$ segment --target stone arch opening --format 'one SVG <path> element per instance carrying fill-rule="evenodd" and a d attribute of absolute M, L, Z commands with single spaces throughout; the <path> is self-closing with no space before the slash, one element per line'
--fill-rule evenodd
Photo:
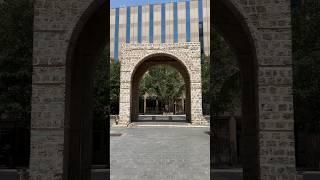
<path fill-rule="evenodd" d="M 175 67 L 179 70 L 186 81 L 190 80 L 188 84 L 190 85 L 190 103 L 186 102 L 191 107 L 186 107 L 191 113 L 186 116 L 192 124 L 205 124 L 207 123 L 203 117 L 202 110 L 202 98 L 201 75 L 200 43 L 191 42 L 189 43 L 161 43 L 129 44 L 123 44 L 122 47 L 121 63 L 120 78 L 120 87 L 119 120 L 118 125 L 127 125 L 132 121 L 130 120 L 137 118 L 132 116 L 138 113 L 136 104 L 132 103 L 132 96 L 136 95 L 138 85 L 136 79 L 144 74 L 145 69 L 153 63 L 168 64 Z"/>
<path fill-rule="evenodd" d="M 163 53 L 156 53 L 158 54 L 153 54 L 146 57 L 137 65 L 133 71 L 131 79 L 131 104 L 132 106 L 130 114 L 131 114 L 131 122 L 136 121 L 138 120 L 139 110 L 139 85 L 141 80 L 143 76 L 149 69 L 149 68 L 160 65 L 168 65 L 176 69 L 182 76 L 184 80 L 186 87 L 186 105 L 185 109 L 186 117 L 187 122 L 191 122 L 191 104 L 190 81 L 190 76 L 188 72 L 187 67 L 177 58 L 171 55 Z"/>
<path fill-rule="evenodd" d="M 258 71 L 256 49 L 252 35 L 244 17 L 243 16 L 231 0 L 215 0 L 213 8 L 213 23 L 214 27 L 224 38 L 234 52 L 236 56 L 240 70 L 241 88 L 242 115 L 241 122 L 242 129 L 241 140 L 241 158 L 243 169 L 243 179 L 260 179 L 259 138 L 259 127 L 258 82 Z M 214 119 L 211 124 L 214 126 Z"/>
<path fill-rule="evenodd" d="M 36 60 L 33 64 L 34 75 L 33 80 L 33 95 L 32 112 L 34 115 L 32 119 L 31 142 L 30 169 L 30 179 L 56 179 L 85 180 L 90 179 L 91 172 L 92 130 L 92 85 L 95 66 L 97 61 L 106 45 L 109 40 L 108 31 L 109 18 L 107 18 L 107 5 L 109 2 L 105 0 L 95 1 L 72 1 L 35 4 L 35 12 L 34 33 L 34 51 L 38 52 L 33 55 Z M 109 160 L 106 159 L 106 168 L 109 168 Z M 110 131 L 106 130 L 106 138 Z M 106 155 L 110 148 L 106 147 Z M 105 129 L 109 128 L 107 123 Z"/>
<path fill-rule="evenodd" d="M 94 72 L 97 61 L 101 55 L 108 41 L 107 32 L 109 20 L 107 17 L 107 0 L 102 0 L 100 1 L 93 1 L 80 18 L 73 31 L 69 44 L 66 63 L 66 94 L 64 140 L 64 157 L 63 161 L 64 167 L 64 179 L 90 179 L 91 174 L 92 156 L 92 112 L 93 108 L 92 95 L 92 84 L 94 76 Z M 106 154 L 105 158 L 106 166 L 109 170 L 109 147 L 105 147 Z M 108 137 L 108 121 L 106 120 L 105 128 L 106 130 L 106 137 Z M 105 146 L 109 146 L 108 142 Z"/>

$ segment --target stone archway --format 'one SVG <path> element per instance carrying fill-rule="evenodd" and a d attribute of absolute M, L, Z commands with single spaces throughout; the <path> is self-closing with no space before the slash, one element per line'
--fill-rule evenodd
<path fill-rule="evenodd" d="M 268 180 L 296 179 L 301 178 L 296 175 L 295 160 L 293 107 L 292 86 L 292 73 L 290 10 L 290 1 L 269 1 L 255 0 L 251 1 L 227 0 L 214 0 L 212 11 L 213 16 L 212 21 L 213 26 L 211 33 L 213 32 L 213 28 L 217 29 L 233 50 L 237 58 L 240 69 L 242 92 L 242 136 L 241 158 L 243 167 L 243 178 L 247 180 L 255 179 Z M 211 123 L 214 127 L 214 118 Z M 212 54 L 214 61 L 214 54 Z"/>
<path fill-rule="evenodd" d="M 108 30 L 109 19 L 107 15 L 109 1 L 103 0 L 90 0 L 84 1 L 72 0 L 64 1 L 66 0 L 47 1 L 35 0 L 34 5 L 35 13 L 34 17 L 33 80 L 31 134 L 30 175 L 30 179 L 35 180 L 51 180 L 55 179 L 86 180 L 90 179 L 91 170 L 92 120 L 92 83 L 95 66 L 98 59 L 103 50 L 109 41 Z M 108 135 L 108 123 L 106 123 L 106 142 Z M 106 168 L 109 168 L 109 160 L 106 159 Z M 109 148 L 105 146 L 106 154 L 108 154 Z"/>
<path fill-rule="evenodd" d="M 35 0 L 34 34 L 33 83 L 31 133 L 30 179 L 89 179 L 90 173 L 90 145 L 91 141 L 90 114 L 90 80 L 92 76 L 92 68 L 99 52 L 109 40 L 107 24 L 110 24 L 107 15 L 106 0 L 67 0 L 44 1 Z M 236 53 L 242 69 L 242 83 L 245 90 L 242 94 L 244 123 L 248 130 L 244 135 L 248 146 L 243 153 L 245 158 L 244 165 L 244 178 L 265 180 L 274 179 L 296 179 L 293 121 L 293 100 L 291 91 L 292 85 L 290 11 L 290 1 L 241 0 L 213 0 L 213 22 L 228 41 Z M 203 124 L 201 104 L 201 88 L 200 73 L 192 73 L 200 71 L 200 47 L 198 43 L 181 43 L 179 44 L 155 44 L 127 45 L 122 54 L 123 64 L 129 64 L 122 67 L 121 85 L 120 114 L 121 124 L 127 124 L 130 120 L 130 83 L 133 70 L 137 63 L 149 55 L 156 53 L 163 53 L 171 55 L 184 62 L 189 72 L 190 77 L 191 97 L 197 98 L 191 100 L 191 122 L 197 124 Z"/>
<path fill-rule="evenodd" d="M 189 73 L 186 67 L 179 60 L 172 56 L 167 54 L 153 54 L 141 60 L 142 61 L 136 65 L 138 66 L 134 69 L 131 80 L 131 97 L 130 101 L 132 105 L 131 112 L 130 111 L 131 121 L 138 121 L 139 107 L 139 85 L 141 80 L 143 76 L 151 67 L 159 65 L 168 65 L 176 69 L 181 75 L 186 85 L 186 105 L 185 103 L 186 120 L 191 123 L 191 103 L 190 82 L 190 78 Z"/>
<path fill-rule="evenodd" d="M 119 125 L 128 125 L 133 120 L 137 118 L 137 101 L 136 99 L 138 91 L 138 84 L 139 80 L 149 66 L 160 64 L 168 64 L 177 68 L 187 82 L 187 92 L 190 98 L 187 98 L 187 104 L 186 108 L 187 112 L 187 119 L 193 124 L 207 124 L 202 113 L 202 101 L 201 78 L 200 43 L 167 43 L 165 44 L 123 44 L 122 51 L 120 85 Z"/>

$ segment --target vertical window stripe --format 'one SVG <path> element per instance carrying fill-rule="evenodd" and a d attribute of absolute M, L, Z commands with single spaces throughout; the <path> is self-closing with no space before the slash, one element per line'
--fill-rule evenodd
<path fill-rule="evenodd" d="M 130 9 L 131 11 L 130 7 L 127 7 L 127 14 L 126 19 L 127 17 L 126 22 L 126 43 L 130 43 L 130 28 L 131 24 L 130 23 L 131 19 L 130 21 Z"/>
<path fill-rule="evenodd" d="M 166 35 L 166 21 L 165 23 L 166 19 L 166 10 L 164 2 L 162 5 L 161 3 L 161 43 L 165 43 Z"/>
<path fill-rule="evenodd" d="M 114 59 L 117 60 L 118 60 L 118 53 L 119 45 L 118 47 L 119 43 L 119 8 L 116 8 L 115 21 L 115 33 L 114 38 L 115 36 L 114 41 Z"/>
<path fill-rule="evenodd" d="M 203 2 L 204 1 L 200 0 L 198 2 L 198 10 L 199 22 L 202 22 L 203 20 Z"/>
<path fill-rule="evenodd" d="M 203 55 L 204 51 L 204 46 L 203 31 L 203 3 L 202 1 L 204 0 L 199 0 L 198 3 L 198 8 L 199 24 L 199 39 L 201 47 L 201 56 Z"/>
<path fill-rule="evenodd" d="M 138 33 L 137 35 L 138 39 L 138 43 L 141 43 L 142 39 L 142 6 L 138 6 Z"/>
<path fill-rule="evenodd" d="M 190 28 L 190 1 L 186 1 L 186 42 L 190 42 L 191 41 Z"/>
<path fill-rule="evenodd" d="M 178 15 L 177 2 L 174 2 L 173 6 L 174 4 L 174 43 L 177 43 L 178 41 Z"/>
<path fill-rule="evenodd" d="M 154 14 L 153 9 L 153 5 L 150 5 L 149 8 L 149 22 L 150 20 L 149 25 L 149 42 L 152 43 L 153 43 L 153 27 L 154 29 L 153 24 L 154 26 L 153 17 Z"/>

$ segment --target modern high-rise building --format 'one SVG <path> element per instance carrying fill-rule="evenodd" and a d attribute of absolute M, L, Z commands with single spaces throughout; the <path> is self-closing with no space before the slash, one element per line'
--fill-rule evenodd
<path fill-rule="evenodd" d="M 187 0 L 189 1 L 172 2 L 168 3 L 141 5 L 143 6 L 135 6 L 114 8 L 110 10 L 110 53 L 112 59 L 119 60 L 121 49 L 121 43 L 169 43 L 192 42 L 200 42 L 202 46 L 202 53 L 209 56 L 210 50 L 210 0 Z"/>

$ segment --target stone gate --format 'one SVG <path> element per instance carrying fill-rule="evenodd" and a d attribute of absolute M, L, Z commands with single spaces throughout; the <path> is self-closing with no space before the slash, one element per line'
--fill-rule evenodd
<path fill-rule="evenodd" d="M 109 41 L 107 6 L 108 0 L 34 0 L 34 33 L 32 99 L 30 172 L 31 180 L 75 179 L 80 180 L 90 180 L 92 131 L 91 107 L 92 103 L 90 85 L 92 81 L 95 63 L 102 51 Z M 212 0 L 212 19 L 216 29 L 221 32 L 236 54 L 240 67 L 242 83 L 242 129 L 245 130 L 242 135 L 243 145 L 241 155 L 244 172 L 244 180 L 296 180 L 293 107 L 292 88 L 292 72 L 290 0 Z M 196 44 L 164 45 L 169 47 L 176 46 L 183 51 L 191 52 L 191 54 L 177 54 L 168 48 L 169 53 L 155 49 L 151 46 L 145 44 L 147 53 L 138 57 L 138 61 L 156 52 L 167 54 L 168 60 L 180 60 L 180 65 L 186 57 L 192 59 L 192 51 L 196 54 L 199 48 Z M 128 88 L 122 87 L 122 93 L 127 95 L 122 97 L 122 102 L 125 108 L 120 112 L 125 124 L 130 120 L 130 92 Z M 200 87 L 196 87 L 199 80 L 193 74 L 191 64 L 199 62 L 197 57 L 193 62 L 184 64 L 190 77 L 190 94 L 194 88 L 199 93 Z M 122 76 L 123 85 L 130 86 L 130 75 Z M 191 117 L 192 122 L 198 123 L 200 111 L 193 113 L 196 117 Z M 200 103 L 190 103 L 198 111 Z M 124 53 L 124 59 L 130 56 L 126 56 L 135 51 Z M 128 49 L 136 47 L 128 45 Z"/>
<path fill-rule="evenodd" d="M 243 167 L 243 178 L 249 180 L 254 179 L 269 180 L 273 179 L 278 180 L 293 180 L 297 179 L 295 164 L 294 123 L 293 110 L 292 79 L 291 26 L 291 13 L 290 0 L 269 1 L 261 0 L 214 0 L 212 8 L 212 27 L 222 35 L 233 51 L 237 59 L 240 71 L 241 83 L 242 108 L 241 127 L 242 128 L 240 154 Z M 214 127 L 214 119 L 211 119 L 212 123 Z"/>
<path fill-rule="evenodd" d="M 184 79 L 186 84 L 186 93 L 187 97 L 186 102 L 186 114 L 187 120 L 193 124 L 207 124 L 202 113 L 202 100 L 201 77 L 201 64 L 200 43 L 196 43 L 167 43 L 151 44 L 147 43 L 139 44 L 123 44 L 121 62 L 120 87 L 119 124 L 126 125 L 132 121 L 137 119 L 139 110 L 138 98 L 139 96 L 139 82 L 143 75 L 148 69 L 150 67 L 155 65 L 164 64 L 170 65 L 174 67 L 180 72 Z"/>

